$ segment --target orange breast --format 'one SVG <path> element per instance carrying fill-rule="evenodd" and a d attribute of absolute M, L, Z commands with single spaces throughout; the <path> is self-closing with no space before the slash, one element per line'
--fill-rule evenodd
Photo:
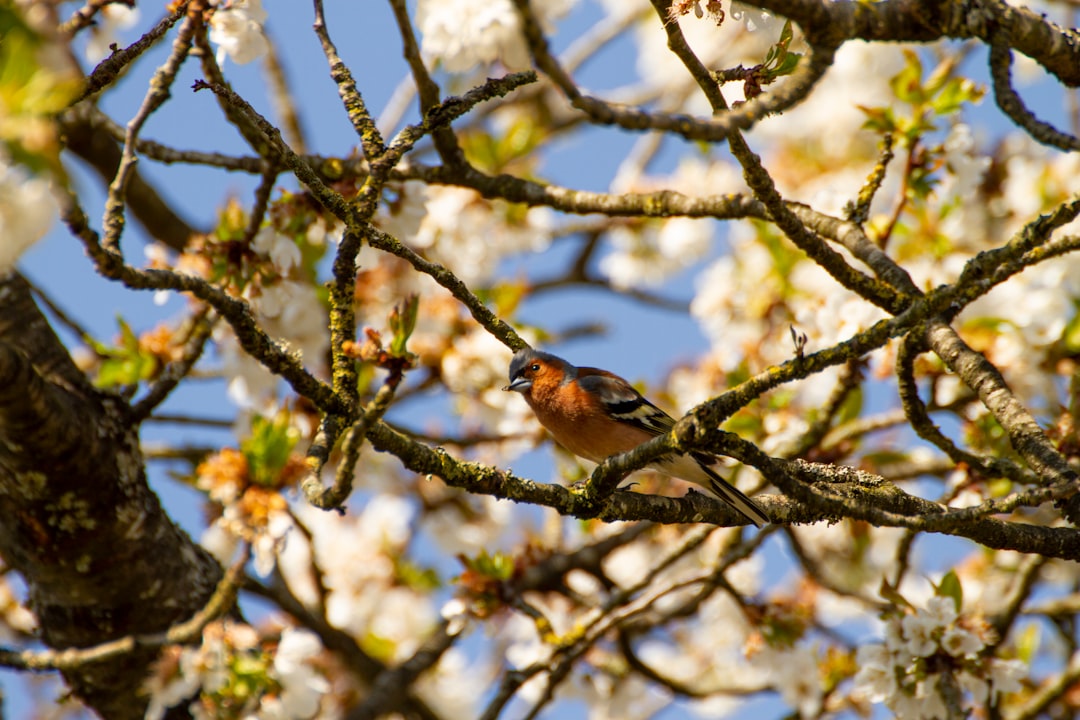
<path fill-rule="evenodd" d="M 580 397 L 584 392 L 573 386 L 548 389 L 534 386 L 531 397 L 526 397 L 540 422 L 551 434 L 556 442 L 575 455 L 598 463 L 610 456 L 631 450 L 652 437 L 636 427 L 610 421 L 599 407 L 589 399 Z"/>

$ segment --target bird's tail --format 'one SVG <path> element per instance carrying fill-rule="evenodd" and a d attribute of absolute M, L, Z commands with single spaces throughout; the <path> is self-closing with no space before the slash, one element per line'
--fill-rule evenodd
<path fill-rule="evenodd" d="M 757 504 L 714 471 L 700 458 L 695 458 L 704 472 L 708 475 L 710 480 L 709 489 L 721 499 L 726 502 L 738 511 L 748 520 L 759 528 L 771 522 L 769 517 Z"/>

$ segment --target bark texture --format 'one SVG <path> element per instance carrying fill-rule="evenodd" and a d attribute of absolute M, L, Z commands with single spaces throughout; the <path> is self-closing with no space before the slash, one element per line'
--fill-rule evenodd
<path fill-rule="evenodd" d="M 78 370 L 33 300 L 29 286 L 19 275 L 0 277 L 0 556 L 28 582 L 31 607 L 39 619 L 43 641 L 53 648 L 84 648 L 125 636 L 159 632 L 189 617 L 206 603 L 222 574 L 219 565 L 166 516 L 156 495 L 148 487 L 135 424 L 123 399 L 97 391 Z M 157 650 L 143 649 L 64 673 L 74 693 L 105 718 L 142 718 L 146 707 L 140 688 Z"/>

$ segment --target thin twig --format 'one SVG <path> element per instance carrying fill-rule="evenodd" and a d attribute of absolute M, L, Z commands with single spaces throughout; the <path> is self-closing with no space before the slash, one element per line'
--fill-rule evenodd
<path fill-rule="evenodd" d="M 176 6 L 174 11 L 161 20 L 157 25 L 131 45 L 113 53 L 99 64 L 87 77 L 83 91 L 72 101 L 72 105 L 77 104 L 99 91 L 112 85 L 122 71 L 166 34 L 180 18 L 184 17 L 191 0 L 184 0 Z M 72 18 L 71 32 L 75 31 L 79 22 L 78 15 Z M 63 26 L 60 32 L 66 32 Z"/>
<path fill-rule="evenodd" d="M 221 617 L 233 607 L 243 575 L 244 568 L 250 558 L 251 548 L 245 542 L 240 558 L 228 569 L 204 607 L 187 620 L 174 625 L 164 632 L 144 635 L 130 635 L 90 647 L 45 651 L 19 651 L 0 648 L 0 666 L 35 672 L 59 670 L 65 672 L 80 669 L 86 665 L 130 653 L 140 648 L 157 647 L 173 644 L 188 644 L 197 639 L 208 624 Z"/>
<path fill-rule="evenodd" d="M 209 306 L 203 306 L 191 319 L 191 328 L 183 347 L 181 357 L 174 362 L 168 364 L 148 389 L 145 395 L 131 406 L 132 422 L 139 423 L 146 419 L 171 393 L 190 372 L 202 355 L 217 320 L 216 316 L 212 315 Z"/>
<path fill-rule="evenodd" d="M 103 220 L 104 236 L 101 243 L 109 252 L 119 252 L 121 235 L 125 225 L 126 190 L 136 166 L 136 140 L 140 131 L 149 118 L 169 98 L 172 86 L 181 67 L 189 54 L 196 27 L 196 20 L 189 16 L 182 25 L 173 46 L 172 52 L 164 64 L 158 68 L 150 82 L 149 88 L 137 113 L 128 124 L 120 163 L 115 176 L 109 187 L 105 204 L 105 216 Z"/>
<path fill-rule="evenodd" d="M 990 41 L 989 61 L 995 100 L 999 108 L 1034 139 L 1042 144 L 1064 150 L 1080 151 L 1080 138 L 1058 130 L 1053 126 L 1036 118 L 1030 111 L 1013 88 L 1011 77 L 1012 51 L 1008 42 L 1008 34 L 1003 31 Z"/>
<path fill-rule="evenodd" d="M 347 114 L 359 138 L 366 157 L 370 160 L 381 156 L 384 150 L 384 141 L 369 112 L 350 71 L 341 58 L 334 43 L 330 38 L 324 15 L 323 0 L 314 0 L 315 21 L 313 26 L 330 68 L 330 76 L 336 85 Z"/>

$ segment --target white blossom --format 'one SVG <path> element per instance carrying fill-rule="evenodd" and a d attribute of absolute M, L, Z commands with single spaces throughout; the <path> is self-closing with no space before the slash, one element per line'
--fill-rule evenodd
<path fill-rule="evenodd" d="M 47 180 L 30 175 L 26 170 L 10 163 L 4 155 L 0 152 L 0 272 L 5 272 L 13 268 L 24 252 L 46 234 L 59 211 Z"/>
<path fill-rule="evenodd" d="M 289 532 L 294 526 L 291 516 L 284 510 L 272 509 L 270 513 L 265 529 L 257 533 L 252 544 L 253 568 L 260 577 L 268 577 L 273 570 L 276 564 L 277 555 Z M 229 517 L 229 508 L 227 508 L 225 517 Z"/>
<path fill-rule="evenodd" d="M 482 695 L 476 692 L 476 678 L 492 677 L 495 672 L 490 659 L 483 657 L 470 657 L 473 653 L 466 652 L 457 646 L 453 646 L 443 653 L 438 662 L 434 666 L 423 673 L 416 684 L 416 688 L 420 695 L 433 709 L 437 716 L 447 718 L 469 718 L 478 717 L 481 713 L 477 706 L 483 701 Z"/>
<path fill-rule="evenodd" d="M 787 651 L 767 648 L 753 657 L 753 663 L 766 669 L 769 683 L 778 691 L 785 702 L 792 707 L 804 718 L 817 717 L 822 709 L 824 696 L 816 652 L 812 646 L 800 645 Z"/>
<path fill-rule="evenodd" d="M 241 538 L 230 532 L 223 523 L 213 522 L 203 532 L 200 538 L 200 543 L 223 567 L 231 564 L 241 543 Z"/>
<path fill-rule="evenodd" d="M 732 18 L 744 24 L 745 28 L 750 32 L 754 32 L 760 30 L 763 32 L 769 32 L 776 24 L 775 16 L 756 7 L 738 2 L 732 2 L 730 8 L 730 13 Z"/>
<path fill-rule="evenodd" d="M 465 602 L 461 598 L 455 597 L 444 604 L 440 610 L 440 616 L 447 621 L 447 634 L 453 636 L 459 635 L 468 626 L 468 608 Z"/>
<path fill-rule="evenodd" d="M 430 58 L 439 60 L 448 72 L 465 72 L 478 65 L 487 65 L 498 61 L 510 70 L 521 70 L 530 67 L 530 60 L 521 26 L 521 18 L 510 0 L 418 0 L 416 14 L 416 23 L 422 35 L 422 52 Z M 554 0 L 550 2 L 537 3 L 533 7 L 547 33 L 552 29 L 551 22 L 566 13 L 573 4 L 573 0 Z"/>
<path fill-rule="evenodd" d="M 201 686 L 201 680 L 198 674 L 194 673 L 186 674 L 179 672 L 167 678 L 162 678 L 156 671 L 148 677 L 144 687 L 149 697 L 149 702 L 144 716 L 145 720 L 161 720 L 168 709 L 193 696 Z M 184 652 L 193 653 L 190 649 Z"/>
<path fill-rule="evenodd" d="M 263 56 L 270 48 L 262 27 L 268 16 L 262 6 L 262 0 L 228 0 L 223 4 L 219 4 L 210 21 L 209 40 L 218 45 L 217 62 L 223 64 L 226 56 L 241 65 L 249 63 Z"/>
<path fill-rule="evenodd" d="M 979 636 L 965 628 L 953 626 L 948 628 L 941 637 L 941 647 L 952 656 L 963 657 L 976 654 L 982 650 L 985 644 Z"/>
<path fill-rule="evenodd" d="M 542 251 L 549 245 L 553 228 L 553 215 L 549 208 L 530 208 L 521 219 L 508 217 L 506 203 L 485 201 L 475 190 L 453 187 L 429 187 L 426 193 L 425 214 L 413 234 L 402 238 L 404 242 L 420 249 L 430 258 L 446 266 L 467 284 L 483 282 L 492 277 L 502 259 L 516 253 Z M 410 224 L 415 220 L 397 219 L 397 224 Z"/>
<path fill-rule="evenodd" d="M 274 264 L 283 274 L 300 265 L 302 257 L 300 248 L 293 239 L 279 232 L 269 225 L 264 225 L 256 234 L 252 242 L 252 248 L 257 252 L 268 256 Z"/>
<path fill-rule="evenodd" d="M 924 657 L 934 654 L 939 647 L 937 638 L 946 627 L 955 620 L 956 615 L 951 598 L 936 597 L 931 599 L 926 611 L 920 611 L 905 616 L 901 621 L 901 625 L 908 652 L 917 657 Z"/>
<path fill-rule="evenodd" d="M 645 720 L 655 717 L 658 712 L 669 705 L 672 699 L 670 693 L 662 691 L 636 674 L 630 674 L 617 678 L 605 673 L 598 673 L 576 678 L 576 688 L 588 707 L 588 720 Z"/>
<path fill-rule="evenodd" d="M 322 647 L 317 636 L 309 630 L 286 628 L 282 633 L 273 664 L 274 674 L 282 688 L 278 701 L 280 717 L 292 720 L 306 720 L 314 716 L 318 710 L 322 696 L 329 692 L 330 686 L 326 678 L 317 672 L 310 662 L 322 652 Z"/>
<path fill-rule="evenodd" d="M 1028 670 L 1022 662 L 978 657 L 985 647 L 987 639 L 980 623 L 963 622 L 951 597 L 933 596 L 926 603 L 926 607 L 905 615 L 902 619 L 891 617 L 886 621 L 884 643 L 863 645 L 857 652 L 856 661 L 859 668 L 855 678 L 855 694 L 873 702 L 884 702 L 900 719 L 925 720 L 947 717 L 940 685 L 944 675 L 927 672 L 934 665 L 923 661 L 925 657 L 936 656 L 935 662 L 952 662 L 951 675 L 975 707 L 983 707 L 990 699 L 991 686 L 994 693 L 1015 691 Z M 947 660 L 945 654 L 956 659 Z"/>
<path fill-rule="evenodd" d="M 312 283 L 282 279 L 265 286 L 249 286 L 245 293 L 264 329 L 273 337 L 283 338 L 301 359 L 309 364 L 322 362 L 329 344 L 326 314 Z M 234 402 L 243 407 L 256 407 L 275 394 L 279 380 L 262 365 L 241 349 L 233 333 L 227 326 L 219 325 L 214 334 L 222 361 L 222 371 L 227 380 L 227 394 Z"/>
<path fill-rule="evenodd" d="M 461 554 L 471 556 L 489 548 L 504 545 L 512 531 L 519 529 L 516 524 L 519 520 L 512 503 L 489 496 L 481 496 L 473 499 L 469 513 L 463 513 L 449 503 L 426 517 L 424 530 L 448 556 Z"/>
<path fill-rule="evenodd" d="M 971 127 L 964 123 L 957 123 L 951 127 L 943 145 L 944 157 L 950 172 L 946 179 L 945 186 L 948 195 L 959 198 L 973 198 L 991 164 L 991 158 L 976 154 L 976 144 Z"/>
<path fill-rule="evenodd" d="M 854 682 L 859 691 L 871 702 L 882 702 L 895 695 L 898 689 L 895 667 L 895 662 L 892 654 L 883 644 L 867 644 L 859 647 L 856 653 L 856 664 L 858 668 Z"/>
<path fill-rule="evenodd" d="M 1017 692 L 1022 689 L 1022 680 L 1028 675 L 1029 669 L 1026 663 L 1020 660 L 1004 660 L 993 658 L 990 664 L 989 679 L 992 687 L 995 702 L 999 694 Z"/>
<path fill-rule="evenodd" d="M 294 513 L 311 533 L 315 562 L 322 570 L 323 585 L 327 592 L 325 604 L 327 618 L 332 625 L 361 637 L 374 636 L 386 642 L 394 658 L 405 658 L 415 649 L 437 621 L 438 609 L 427 594 L 400 583 L 394 559 L 403 554 L 412 536 L 417 506 L 408 498 L 382 493 L 372 497 L 360 512 L 341 517 L 318 510 L 305 503 L 295 508 Z M 290 588 L 305 588 L 310 582 L 306 567 L 291 561 L 280 566 Z M 299 542 L 301 537 L 294 535 L 288 540 Z"/>
<path fill-rule="evenodd" d="M 852 164 L 853 143 L 860 142 L 870 155 L 873 151 L 875 139 L 872 133 L 861 129 L 867 117 L 860 107 L 888 106 L 895 102 L 895 96 L 888 80 L 904 67 L 904 57 L 899 47 L 859 41 L 845 42 L 836 53 L 828 74 L 815 85 L 814 91 L 807 100 L 784 112 L 783 122 L 762 122 L 750 132 L 750 137 L 777 142 L 782 147 L 799 147 L 805 153 L 808 145 L 821 155 L 819 162 L 828 159 L 843 160 L 834 165 L 844 172 Z M 816 167 L 828 166 L 814 163 L 815 173 L 823 183 L 832 174 L 817 172 Z M 858 98 L 852 96 L 851 87 L 859 87 Z M 791 189 L 780 184 L 786 197 Z M 754 33 L 763 37 L 768 33 Z M 806 199 L 804 195 L 792 199 Z"/>
<path fill-rule="evenodd" d="M 934 674 L 928 676 L 917 684 L 915 698 L 918 703 L 918 713 L 915 717 L 927 720 L 949 717 L 949 712 L 945 704 L 944 699 L 939 688 L 942 679 L 941 675 Z"/>
<path fill-rule="evenodd" d="M 696 319 L 711 342 L 712 357 L 724 372 L 735 370 L 763 342 L 761 314 L 774 304 L 774 288 L 771 277 L 773 262 L 766 249 L 752 237 L 732 232 L 729 241 L 732 245 L 732 252 L 716 260 L 699 275 L 695 283 L 697 291 L 690 307 L 691 315 Z"/>
<path fill-rule="evenodd" d="M 658 223 L 652 222 L 641 228 L 618 226 L 608 234 L 613 250 L 601 259 L 599 267 L 616 288 L 656 287 L 680 270 L 690 266 L 707 252 L 712 238 L 711 228 L 707 221 L 687 218 L 674 218 Z"/>

